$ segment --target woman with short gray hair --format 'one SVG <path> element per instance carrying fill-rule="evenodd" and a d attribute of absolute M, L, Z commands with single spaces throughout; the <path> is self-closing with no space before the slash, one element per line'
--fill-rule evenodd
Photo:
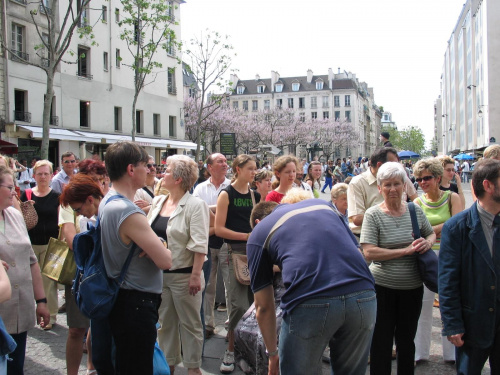
<path fill-rule="evenodd" d="M 349 225 L 348 221 L 347 202 L 347 195 L 348 185 L 345 183 L 338 183 L 334 185 L 331 191 L 331 199 L 332 207 L 340 217 L 346 224 L 347 226 Z"/>
<path fill-rule="evenodd" d="M 386 162 L 379 169 L 377 175 L 378 188 L 385 201 L 368 209 L 365 214 L 362 227 L 360 242 L 367 260 L 372 261 L 370 268 L 375 279 L 377 298 L 377 316 L 370 354 L 371 358 L 370 374 L 390 374 L 393 339 L 395 338 L 397 349 L 397 373 L 413 374 L 415 349 L 414 340 L 422 304 L 423 284 L 416 263 L 416 255 L 430 250 L 435 241 L 436 237 L 430 224 L 420 207 L 414 206 L 422 238 L 414 239 L 411 219 L 407 203 L 402 200 L 405 184 L 406 172 L 398 162 Z"/>

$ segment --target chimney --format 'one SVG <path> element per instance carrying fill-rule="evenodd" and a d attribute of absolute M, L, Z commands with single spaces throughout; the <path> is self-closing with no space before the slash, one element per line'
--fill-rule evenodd
<path fill-rule="evenodd" d="M 310 83 L 312 82 L 313 75 L 313 71 L 310 69 L 308 69 L 307 74 L 307 82 Z"/>
<path fill-rule="evenodd" d="M 279 79 L 280 78 L 279 73 L 275 71 L 271 71 L 271 81 L 272 91 L 274 91 L 275 84 Z"/>
<path fill-rule="evenodd" d="M 258 74 L 256 74 L 255 79 L 257 81 L 261 80 L 260 79 L 260 75 Z"/>
<path fill-rule="evenodd" d="M 334 78 L 333 72 L 332 68 L 329 68 L 328 71 L 328 77 L 329 81 L 333 80 Z"/>
<path fill-rule="evenodd" d="M 235 74 L 231 74 L 230 77 L 230 81 L 231 87 L 234 91 L 236 88 L 237 84 L 239 80 L 238 76 Z"/>

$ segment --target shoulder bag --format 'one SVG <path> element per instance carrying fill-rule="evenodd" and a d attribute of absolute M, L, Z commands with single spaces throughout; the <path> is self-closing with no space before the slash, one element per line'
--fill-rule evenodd
<path fill-rule="evenodd" d="M 25 192 L 28 201 L 24 202 L 19 199 L 17 195 L 16 196 L 19 202 L 22 214 L 28 231 L 35 227 L 38 222 L 38 215 L 32 203 L 28 202 L 30 200 L 32 199 L 32 189 L 26 189 Z"/>
<path fill-rule="evenodd" d="M 417 264 L 421 278 L 425 286 L 434 293 L 438 293 L 438 258 L 435 252 L 431 249 L 422 254 L 417 254 Z M 410 202 L 408 205 L 412 223 L 413 233 L 414 239 L 417 239 L 421 237 L 420 229 L 419 229 L 414 203 Z"/>

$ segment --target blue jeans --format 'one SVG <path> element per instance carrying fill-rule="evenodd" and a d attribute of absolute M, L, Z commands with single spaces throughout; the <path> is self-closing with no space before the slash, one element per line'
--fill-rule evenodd
<path fill-rule="evenodd" d="M 279 342 L 280 368 L 281 374 L 291 375 L 298 374 L 321 374 L 321 358 L 325 349 L 329 344 L 332 373 L 336 375 L 364 375 L 367 367 L 369 350 L 376 318 L 377 301 L 374 290 L 365 290 L 342 296 L 327 298 L 315 298 L 307 300 L 295 308 L 283 318 Z"/>
<path fill-rule="evenodd" d="M 325 177 L 325 182 L 323 188 L 322 187 L 321 192 L 325 192 L 324 191 L 327 186 L 330 188 L 330 192 L 331 191 L 333 184 L 333 178 L 331 177 Z"/>
<path fill-rule="evenodd" d="M 116 302 L 109 317 L 109 322 L 112 334 L 116 347 L 115 364 L 116 370 L 116 374 L 123 375 L 134 375 L 138 374 L 145 375 L 153 375 L 153 357 L 155 344 L 157 335 L 156 324 L 158 320 L 158 311 L 161 301 L 161 295 L 131 290 L 120 289 Z"/>

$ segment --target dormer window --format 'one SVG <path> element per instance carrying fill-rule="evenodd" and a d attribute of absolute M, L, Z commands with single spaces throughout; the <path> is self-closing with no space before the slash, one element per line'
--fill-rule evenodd
<path fill-rule="evenodd" d="M 244 93 L 245 87 L 243 86 L 238 86 L 237 89 L 237 94 L 240 95 Z"/>
<path fill-rule="evenodd" d="M 299 91 L 300 83 L 292 83 L 292 91 Z"/>
<path fill-rule="evenodd" d="M 265 89 L 265 85 L 258 85 L 257 88 L 257 92 L 260 94 L 264 93 Z"/>
<path fill-rule="evenodd" d="M 275 86 L 275 91 L 278 92 L 282 92 L 283 90 L 283 84 L 281 83 L 277 83 Z"/>
<path fill-rule="evenodd" d="M 316 84 L 316 90 L 322 90 L 323 88 L 323 81 L 317 81 Z"/>

